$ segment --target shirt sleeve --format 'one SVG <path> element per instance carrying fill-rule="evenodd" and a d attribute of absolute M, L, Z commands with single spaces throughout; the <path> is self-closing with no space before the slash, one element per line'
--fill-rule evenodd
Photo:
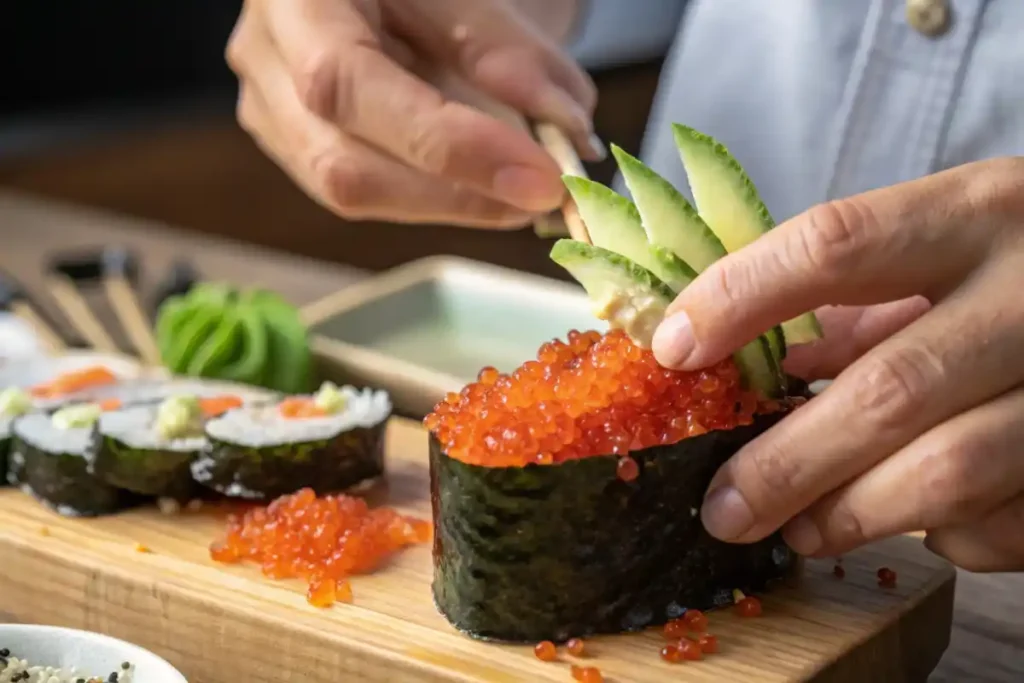
<path fill-rule="evenodd" d="M 580 18 L 567 47 L 570 52 L 585 68 L 594 69 L 613 67 L 663 57 L 678 33 L 687 0 L 585 0 Z"/>

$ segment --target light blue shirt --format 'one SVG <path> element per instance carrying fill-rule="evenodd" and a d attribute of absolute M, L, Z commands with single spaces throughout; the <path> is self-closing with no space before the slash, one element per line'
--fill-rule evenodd
<path fill-rule="evenodd" d="M 931 38 L 908 23 L 905 0 L 692 0 L 670 4 L 655 1 L 642 18 L 645 0 L 594 0 L 574 53 L 593 64 L 601 41 L 621 58 L 640 57 L 655 46 L 650 40 L 628 52 L 621 41 L 608 40 L 611 6 L 628 4 L 637 11 L 636 23 L 649 22 L 652 37 L 669 20 L 677 25 L 641 153 L 645 161 L 683 190 L 686 178 L 671 137 L 670 122 L 681 122 L 719 138 L 745 166 L 777 221 L 784 220 L 822 201 L 904 181 L 971 161 L 1005 155 L 1024 155 L 1024 0 L 934 0 L 947 5 L 952 19 L 945 32 Z"/>

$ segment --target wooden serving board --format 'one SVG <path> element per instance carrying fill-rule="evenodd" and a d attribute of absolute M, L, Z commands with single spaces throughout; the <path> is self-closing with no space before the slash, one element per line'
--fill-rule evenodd
<path fill-rule="evenodd" d="M 167 658 L 194 683 L 266 683 L 288 681 L 307 683 L 456 681 L 465 682 L 572 681 L 566 654 L 555 663 L 539 662 L 529 646 L 504 646 L 476 642 L 455 632 L 433 608 L 430 591 L 431 563 L 429 544 L 413 547 L 375 575 L 353 578 L 354 603 L 320 610 L 306 604 L 303 583 L 266 581 L 255 566 L 222 566 L 208 559 L 208 546 L 221 532 L 224 522 L 206 511 L 167 517 L 150 508 L 107 518 L 82 520 L 60 518 L 17 490 L 0 490 L 0 615 L 17 621 L 56 624 L 99 631 L 130 640 Z M 764 617 L 744 620 L 727 611 L 710 614 L 710 631 L 719 637 L 721 652 L 696 663 L 667 664 L 658 659 L 663 640 L 658 631 L 588 639 L 586 664 L 600 667 L 609 682 L 725 681 L 738 683 L 788 681 L 924 681 L 949 643 L 955 575 L 952 568 L 922 548 L 919 540 L 903 536 L 844 557 L 845 580 L 834 578 L 831 562 L 809 562 L 799 586 L 779 587 L 764 597 Z M 426 433 L 415 423 L 394 418 L 389 430 L 388 484 L 369 494 L 408 513 L 429 517 Z M 876 570 L 885 564 L 898 572 L 898 588 L 885 591 L 876 585 Z M 150 553 L 138 552 L 137 542 L 149 547 Z"/>

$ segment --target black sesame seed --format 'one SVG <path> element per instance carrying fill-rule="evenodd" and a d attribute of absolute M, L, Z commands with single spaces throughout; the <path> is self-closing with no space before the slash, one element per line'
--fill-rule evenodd
<path fill-rule="evenodd" d="M 121 664 L 121 668 L 124 670 L 128 670 L 130 667 L 130 663 L 126 661 Z"/>
<path fill-rule="evenodd" d="M 77 678 L 79 679 L 76 679 L 75 683 L 87 683 L 86 679 L 82 678 Z"/>
<path fill-rule="evenodd" d="M 118 674 L 117 672 L 113 672 L 109 675 L 108 679 L 108 683 L 117 683 L 118 679 Z"/>
<path fill-rule="evenodd" d="M 6 657 L 10 656 L 10 650 L 7 648 L 4 648 L 0 649 L 0 656 L 5 657 Z"/>

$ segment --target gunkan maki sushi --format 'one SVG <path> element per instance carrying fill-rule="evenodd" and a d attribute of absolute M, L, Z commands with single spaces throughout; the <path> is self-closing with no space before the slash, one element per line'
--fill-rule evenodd
<path fill-rule="evenodd" d="M 674 297 L 712 262 L 771 228 L 770 217 L 739 165 L 718 142 L 678 126 L 677 136 L 701 215 L 663 178 L 620 150 L 613 150 L 637 204 L 582 177 L 565 179 L 594 244 L 560 239 L 550 256 L 582 284 L 609 332 L 570 332 L 566 340 L 544 343 L 535 358 L 507 375 L 486 367 L 475 382 L 442 400 L 424 422 L 429 431 L 431 491 L 435 531 L 433 595 L 438 609 L 456 628 L 476 638 L 529 642 L 640 629 L 680 617 L 688 609 L 706 609 L 732 602 L 733 591 L 755 592 L 794 570 L 797 560 L 778 533 L 754 544 L 726 544 L 709 536 L 698 513 L 712 476 L 735 453 L 806 400 L 805 391 L 780 371 L 787 343 L 803 343 L 821 335 L 812 313 L 765 333 L 723 362 L 695 373 L 661 368 L 649 349 L 652 335 Z"/>
<path fill-rule="evenodd" d="M 385 425 L 393 407 L 385 391 L 336 386 L 326 381 L 315 395 L 291 396 L 277 403 L 237 408 L 206 423 L 205 431 L 209 444 L 192 466 L 194 480 L 227 496 L 258 500 L 272 499 L 307 487 L 319 494 L 341 491 L 383 474 Z"/>
<path fill-rule="evenodd" d="M 9 481 L 23 489 L 60 514 L 68 516 L 94 516 L 113 513 L 140 501 L 138 497 L 108 484 L 90 473 L 85 455 L 91 444 L 94 425 L 104 410 L 119 407 L 119 403 L 110 402 L 106 404 L 92 403 L 75 403 L 64 406 L 52 413 L 40 412 L 29 413 L 17 419 L 12 425 L 13 439 L 8 470 Z"/>
<path fill-rule="evenodd" d="M 242 397 L 233 394 L 219 395 L 176 394 L 159 401 L 133 405 L 107 412 L 99 416 L 90 449 L 86 453 L 90 472 L 108 484 L 144 495 L 162 497 L 186 502 L 200 496 L 204 490 L 192 479 L 191 464 L 209 444 L 205 435 L 205 422 L 244 404 Z"/>

